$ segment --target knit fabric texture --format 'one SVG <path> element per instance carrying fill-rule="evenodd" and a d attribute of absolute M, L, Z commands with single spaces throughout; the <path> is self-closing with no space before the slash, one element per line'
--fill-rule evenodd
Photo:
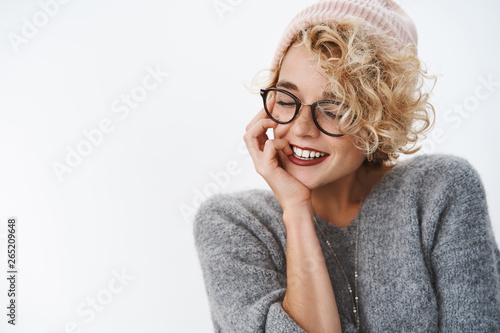
<path fill-rule="evenodd" d="M 464 159 L 449 155 L 421 155 L 408 164 L 400 164 L 387 173 L 366 198 L 353 222 L 346 228 L 336 226 L 320 218 L 316 230 L 327 265 L 339 312 L 343 332 L 356 332 L 352 302 L 345 279 L 319 228 L 329 240 L 352 286 L 354 286 L 354 256 L 356 227 L 359 222 L 358 288 L 361 332 L 500 332 L 500 254 L 489 218 L 484 188 L 476 170 Z M 282 301 L 286 291 L 286 232 L 282 217 L 282 210 L 272 192 L 263 190 L 249 190 L 230 194 L 214 195 L 202 204 L 196 216 L 193 230 L 196 248 L 201 266 L 215 332 L 254 332 L 282 333 L 305 332 L 283 309 Z"/>
<path fill-rule="evenodd" d="M 363 20 L 379 31 L 385 33 L 389 36 L 394 37 L 404 45 L 412 43 L 417 47 L 418 41 L 418 36 L 416 27 L 413 21 L 395 1 L 391 0 L 337 0 L 335 1 L 321 1 L 310 6 L 299 12 L 291 21 L 285 30 L 278 45 L 271 65 L 271 69 L 277 68 L 280 60 L 297 34 L 301 29 L 333 19 L 339 19 L 348 16 L 353 16 Z"/>

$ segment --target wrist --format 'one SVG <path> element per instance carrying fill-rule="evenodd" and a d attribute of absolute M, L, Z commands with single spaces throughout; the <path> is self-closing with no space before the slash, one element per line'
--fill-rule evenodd
<path fill-rule="evenodd" d="M 305 203 L 301 205 L 297 205 L 289 207 L 283 209 L 283 220 L 286 227 L 293 226 L 291 225 L 295 225 L 314 224 L 314 214 L 312 206 L 312 203 Z"/>
<path fill-rule="evenodd" d="M 283 214 L 293 215 L 294 214 L 313 214 L 313 208 L 311 199 L 306 199 L 308 200 L 304 200 L 297 202 L 298 201 L 290 202 L 285 204 L 281 204 L 282 208 Z"/>

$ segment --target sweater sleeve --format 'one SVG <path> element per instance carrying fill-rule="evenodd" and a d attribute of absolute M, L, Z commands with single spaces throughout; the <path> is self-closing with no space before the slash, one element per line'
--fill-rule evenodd
<path fill-rule="evenodd" d="M 443 171 L 435 186 L 443 186 L 442 196 L 436 199 L 436 207 L 441 207 L 440 216 L 436 229 L 431 257 L 436 292 L 439 310 L 439 322 L 440 332 L 500 332 L 500 255 L 489 218 L 484 189 L 478 174 L 465 160 L 457 159 Z"/>
<path fill-rule="evenodd" d="M 215 332 L 261 332 L 276 333 L 281 332 L 306 333 L 283 309 L 282 302 L 286 289 L 286 270 L 284 253 L 275 231 L 271 230 L 262 221 L 262 216 L 258 216 L 233 197 L 226 195 L 217 195 L 206 201 L 200 208 L 196 216 L 193 232 L 198 255 L 202 270 Z"/>

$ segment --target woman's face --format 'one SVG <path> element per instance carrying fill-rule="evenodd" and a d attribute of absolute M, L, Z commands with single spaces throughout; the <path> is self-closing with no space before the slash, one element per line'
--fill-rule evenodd
<path fill-rule="evenodd" d="M 279 124 L 274 131 L 274 138 L 286 140 L 292 147 L 294 154 L 287 157 L 283 153 L 279 154 L 283 168 L 309 188 L 313 189 L 329 185 L 352 176 L 361 165 L 365 158 L 362 152 L 354 146 L 351 136 L 345 135 L 341 137 L 331 137 L 323 133 L 317 128 L 312 119 L 310 106 L 302 106 L 299 115 L 289 124 Z M 314 60 L 310 52 L 303 46 L 291 46 L 284 58 L 276 87 L 286 90 L 293 94 L 305 104 L 311 104 L 320 100 L 334 100 L 325 89 L 328 83 L 324 76 L 325 72 Z M 325 156 L 316 160 L 297 156 L 298 149 L 325 153 Z"/>

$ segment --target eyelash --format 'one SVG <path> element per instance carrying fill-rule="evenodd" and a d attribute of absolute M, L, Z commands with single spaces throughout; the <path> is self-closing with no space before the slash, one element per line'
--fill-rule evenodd
<path fill-rule="evenodd" d="M 286 103 L 282 101 L 278 101 L 277 103 L 282 106 L 295 106 L 295 103 Z"/>
<path fill-rule="evenodd" d="M 324 112 L 330 117 L 335 119 L 339 118 L 337 119 L 341 119 L 343 115 L 337 115 L 330 112 Z"/>
<path fill-rule="evenodd" d="M 295 103 L 288 103 L 281 101 L 277 101 L 276 103 L 282 106 L 295 106 Z M 336 102 L 334 104 L 341 106 L 342 106 L 347 109 L 348 107 L 347 105 L 340 103 L 342 102 L 336 101 L 331 100 L 332 102 Z"/>

